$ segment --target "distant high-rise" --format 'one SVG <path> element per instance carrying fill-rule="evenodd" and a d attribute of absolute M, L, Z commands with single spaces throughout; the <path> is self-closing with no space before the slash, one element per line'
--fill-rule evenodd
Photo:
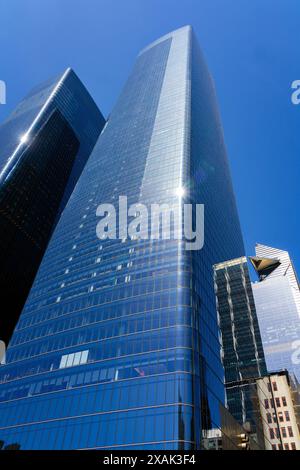
<path fill-rule="evenodd" d="M 253 398 L 253 392 L 257 377 L 263 376 L 267 372 L 254 301 L 246 256 L 214 265 L 215 288 L 222 341 L 223 361 L 225 372 L 225 380 L 227 399 L 227 405 L 234 418 L 242 424 L 249 420 L 255 428 L 256 424 L 257 410 Z"/>
<path fill-rule="evenodd" d="M 8 343 L 32 284 L 52 231 L 69 197 L 105 123 L 104 119 L 96 105 L 82 83 L 71 69 L 67 69 L 61 76 L 37 87 L 18 105 L 14 111 L 0 127 L 0 257 L 1 261 L 0 272 L 0 289 L 2 304 L 0 319 L 0 338 Z"/>
<path fill-rule="evenodd" d="M 202 438 L 221 426 L 220 403 L 224 402 L 224 375 L 220 354 L 219 329 L 216 312 L 212 266 L 217 262 L 243 255 L 244 250 L 213 84 L 191 28 L 184 27 L 154 42 L 139 54 L 136 64 L 84 170 L 54 232 L 6 355 L 6 365 L 0 368 L 0 438 L 7 443 L 17 442 L 24 449 L 117 449 L 193 449 L 202 447 Z M 128 196 L 128 203 L 171 203 L 180 208 L 183 201 L 205 204 L 205 241 L 202 250 L 187 251 L 184 239 L 127 239 L 96 239 L 96 210 L 100 203 L 113 203 L 119 216 L 117 205 L 120 196 Z"/>
<path fill-rule="evenodd" d="M 300 294 L 299 285 L 296 272 L 288 252 L 283 250 L 278 249 L 259 244 L 255 247 L 256 255 L 250 259 L 259 277 L 260 281 L 252 284 L 257 313 L 268 371 L 274 371 L 281 369 L 286 369 L 300 380 Z"/>

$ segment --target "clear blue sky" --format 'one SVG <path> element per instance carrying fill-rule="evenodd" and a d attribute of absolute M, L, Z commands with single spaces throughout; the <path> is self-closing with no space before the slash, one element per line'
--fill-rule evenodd
<path fill-rule="evenodd" d="M 185 24 L 193 25 L 215 80 L 242 227 L 248 254 L 253 254 L 255 241 L 291 251 L 300 276 L 299 220 L 300 184 L 300 140 L 299 136 L 300 106 L 291 105 L 290 83 L 300 77 L 300 0 L 0 0 L 0 78 L 7 82 L 7 104 L 0 107 L 0 122 L 4 119 L 31 87 L 61 71 L 68 66 L 72 66 L 89 90 L 105 116 L 109 113 L 129 73 L 139 50 L 158 37 Z"/>

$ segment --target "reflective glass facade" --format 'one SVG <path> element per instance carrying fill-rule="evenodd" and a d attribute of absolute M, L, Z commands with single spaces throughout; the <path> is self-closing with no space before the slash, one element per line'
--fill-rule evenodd
<path fill-rule="evenodd" d="M 299 353 L 297 354 L 300 344 L 300 321 L 297 306 L 294 299 L 292 289 L 286 277 L 280 277 L 253 284 L 253 289 L 261 333 L 266 359 L 267 366 L 269 371 L 273 371 L 283 369 L 287 369 L 290 373 L 294 373 L 299 380 L 300 376 L 300 368 Z"/>
<path fill-rule="evenodd" d="M 237 421 L 242 424 L 249 420 L 256 428 L 256 408 L 253 398 L 254 385 L 257 378 L 265 375 L 267 371 L 252 290 L 246 256 L 218 264 L 214 266 L 215 288 L 222 340 L 223 359 L 228 409 Z"/>
<path fill-rule="evenodd" d="M 72 70 L 68 69 L 63 75 L 34 89 L 18 106 L 5 122 L 0 127 L 0 254 L 1 260 L 0 291 L 3 304 L 9 305 L 8 311 L 2 310 L 0 321 L 0 334 L 2 340 L 8 341 L 27 297 L 56 221 L 59 217 L 91 152 L 104 125 L 104 120 L 100 112 L 85 88 Z"/>
<path fill-rule="evenodd" d="M 216 311 L 212 267 L 216 262 L 243 255 L 244 250 L 212 81 L 190 27 L 184 27 L 160 39 L 142 51 L 54 232 L 7 353 L 7 365 L 1 367 L 0 404 L 0 438 L 7 443 L 18 442 L 22 449 L 128 448 L 133 449 L 190 449 L 201 448 L 203 438 L 213 429 L 220 427 L 220 403 L 224 402 L 223 368 L 221 363 L 219 330 Z M 188 201 L 205 204 L 205 244 L 200 251 L 186 251 L 182 240 L 99 240 L 96 236 L 96 209 L 100 203 L 118 204 L 119 195 L 128 195 L 128 203 L 173 203 L 179 205 L 178 189 L 183 187 Z"/>
<path fill-rule="evenodd" d="M 298 278 L 291 259 L 288 252 L 279 249 L 257 244 L 255 250 L 257 255 L 253 259 L 259 263 L 254 265 L 261 281 L 252 284 L 258 318 L 268 370 L 272 372 L 281 369 L 286 369 L 300 380 L 300 355 L 299 351 L 300 343 L 300 292 Z M 264 263 L 271 265 L 264 270 Z"/>

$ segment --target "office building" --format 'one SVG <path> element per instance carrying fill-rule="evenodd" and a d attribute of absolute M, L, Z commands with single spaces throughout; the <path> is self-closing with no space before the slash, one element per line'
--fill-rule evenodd
<path fill-rule="evenodd" d="M 104 125 L 104 119 L 91 97 L 72 69 L 67 69 L 62 75 L 35 88 L 16 108 L 0 127 L 0 256 L 1 260 L 0 285 L 2 305 L 0 319 L 0 339 L 8 343 L 30 289 L 54 227 L 75 185 Z"/>
<path fill-rule="evenodd" d="M 255 431 L 257 427 L 257 408 L 253 399 L 253 391 L 256 379 L 266 374 L 266 367 L 255 307 L 246 256 L 216 264 L 214 268 L 215 290 L 217 301 L 217 307 L 222 340 L 222 354 L 225 373 L 225 380 L 227 400 L 227 407 L 234 418 L 241 424 L 249 422 Z"/>
<path fill-rule="evenodd" d="M 25 449 L 200 449 L 202 442 L 213 429 L 221 427 L 219 402 L 224 403 L 224 375 L 220 352 L 219 329 L 216 312 L 212 266 L 216 263 L 244 255 L 244 250 L 213 83 L 191 27 L 187 26 L 160 38 L 142 51 L 67 205 L 56 227 L 6 354 L 6 365 L 0 368 L 0 438 L 6 445 L 17 443 Z M 100 219 L 98 209 L 100 204 L 110 204 L 107 216 L 115 211 L 120 218 L 117 206 L 121 196 L 127 196 L 128 204 L 173 204 L 179 211 L 184 201 L 205 206 L 204 243 L 202 249 L 188 249 L 184 239 L 142 238 L 129 238 L 124 230 L 121 237 L 99 239 L 95 231 Z"/>
<path fill-rule="evenodd" d="M 252 284 L 255 303 L 268 371 L 275 371 L 281 369 L 287 369 L 291 374 L 295 374 L 298 379 L 300 378 L 300 294 L 299 285 L 295 269 L 292 261 L 287 251 L 274 248 L 259 244 L 256 244 L 256 257 L 249 257 L 259 277 L 259 281 Z"/>

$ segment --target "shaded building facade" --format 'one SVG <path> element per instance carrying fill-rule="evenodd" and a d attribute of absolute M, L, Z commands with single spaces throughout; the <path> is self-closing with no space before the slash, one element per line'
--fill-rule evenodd
<path fill-rule="evenodd" d="M 217 301 L 217 307 L 222 340 L 223 361 L 225 372 L 225 380 L 228 410 L 239 423 L 250 422 L 255 429 L 257 425 L 257 408 L 255 404 L 255 388 L 256 378 L 266 374 L 266 366 L 254 301 L 246 256 L 214 265 L 215 290 Z"/>
<path fill-rule="evenodd" d="M 19 104 L 14 111 L 0 127 L 0 255 L 1 259 L 0 288 L 2 301 L 7 307 L 2 310 L 0 318 L 0 338 L 8 343 L 28 294 L 53 229 L 73 189 L 104 125 L 104 119 L 91 97 L 72 69 L 67 69 L 62 75 L 37 87 L 23 100 Z"/>
<path fill-rule="evenodd" d="M 295 376 L 289 374 L 287 370 L 275 371 L 257 380 L 257 392 L 259 404 L 264 430 L 266 450 L 278 450 L 283 451 L 300 450 L 300 418 L 299 414 L 300 400 L 300 391 L 299 384 Z"/>
<path fill-rule="evenodd" d="M 22 449 L 199 449 L 203 438 L 212 430 L 221 426 L 220 403 L 224 403 L 224 375 L 220 352 L 219 328 L 216 311 L 212 267 L 216 262 L 243 255 L 244 249 L 231 181 L 213 84 L 191 28 L 184 27 L 161 38 L 142 51 L 54 232 L 6 355 L 6 365 L 0 369 L 0 439 L 7 443 L 19 442 Z M 127 196 L 129 204 L 173 204 L 180 209 L 183 201 L 205 204 L 205 241 L 202 250 L 185 250 L 185 241 L 173 239 L 96 239 L 97 208 L 102 202 L 117 205 L 121 195 Z"/>

